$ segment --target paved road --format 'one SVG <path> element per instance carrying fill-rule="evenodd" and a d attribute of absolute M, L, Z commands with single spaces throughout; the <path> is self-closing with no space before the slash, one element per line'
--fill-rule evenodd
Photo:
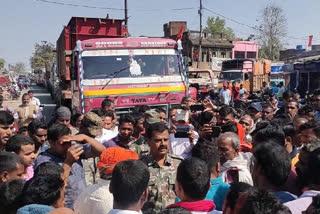
<path fill-rule="evenodd" d="M 51 98 L 50 94 L 46 88 L 40 86 L 34 85 L 32 85 L 30 89 L 33 90 L 35 98 L 36 96 L 44 106 L 44 108 L 43 112 L 46 118 L 46 122 L 48 123 L 52 118 L 56 105 Z M 21 99 L 17 99 L 19 100 L 8 101 L 6 102 L 10 108 L 17 108 L 17 106 L 21 104 Z M 27 92 L 29 90 L 24 89 L 22 92 L 22 94 Z"/>
<path fill-rule="evenodd" d="M 35 85 L 32 85 L 31 87 L 31 91 L 32 89 L 34 93 L 34 96 L 40 100 L 41 104 L 45 105 L 44 106 L 44 108 L 43 112 L 46 118 L 46 122 L 48 123 L 51 120 L 54 113 L 55 107 L 56 109 L 56 105 L 53 101 L 50 94 L 46 88 Z"/>

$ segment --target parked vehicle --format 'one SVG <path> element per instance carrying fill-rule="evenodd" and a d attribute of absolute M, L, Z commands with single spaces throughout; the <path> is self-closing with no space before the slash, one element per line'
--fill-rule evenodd
<path fill-rule="evenodd" d="M 189 68 L 188 72 L 189 82 L 190 87 L 192 87 L 196 88 L 197 92 L 197 99 L 201 97 L 202 98 L 208 95 L 208 94 L 210 90 L 218 88 L 218 80 L 220 72 L 214 72 L 213 70 L 207 69 L 195 69 Z"/>
<path fill-rule="evenodd" d="M 172 105 L 180 103 L 182 98 L 187 92 L 185 83 L 181 77 L 181 71 L 178 60 L 177 44 L 174 40 L 159 38 L 124 38 L 128 35 L 128 31 L 122 20 L 91 18 L 73 17 L 68 24 L 63 30 L 57 42 L 57 65 L 60 91 L 56 95 L 57 103 L 72 107 L 73 112 L 87 112 L 95 108 L 99 108 L 103 100 L 107 97 L 114 100 L 115 104 L 115 108 L 118 113 L 123 113 L 130 112 L 132 108 L 138 105 L 147 105 L 155 107 L 162 107 L 167 109 Z"/>
<path fill-rule="evenodd" d="M 268 86 L 270 81 L 271 62 L 270 60 L 260 59 L 234 59 L 228 60 L 222 63 L 221 81 L 226 81 L 230 82 L 235 81 L 239 81 L 248 92 L 256 92 L 261 90 L 262 84 L 264 82 L 266 82 Z"/>
<path fill-rule="evenodd" d="M 19 99 L 21 94 L 21 93 L 14 85 L 9 87 L 8 87 L 6 92 L 4 96 L 5 100 L 12 100 Z"/>

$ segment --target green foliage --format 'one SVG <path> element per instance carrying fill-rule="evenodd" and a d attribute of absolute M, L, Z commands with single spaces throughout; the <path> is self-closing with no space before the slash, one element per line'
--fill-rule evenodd
<path fill-rule="evenodd" d="M 43 41 L 41 44 L 37 43 L 35 45 L 35 51 L 30 59 L 31 68 L 34 69 L 40 69 L 44 67 L 47 70 L 51 69 L 50 68 L 50 67 L 55 60 L 55 51 L 54 53 L 55 48 L 53 44 L 49 43 Z"/>
<path fill-rule="evenodd" d="M 0 58 L 0 70 L 3 70 L 6 62 L 5 61 L 3 58 Z"/>
<path fill-rule="evenodd" d="M 225 26 L 226 24 L 225 20 L 218 17 L 208 17 L 207 22 L 207 28 L 206 26 L 205 30 L 213 34 L 222 33 L 226 35 L 228 39 L 232 40 L 233 39 L 235 38 L 235 35 L 233 31 L 230 27 L 227 27 Z"/>
<path fill-rule="evenodd" d="M 13 72 L 14 71 L 17 73 L 22 73 L 26 71 L 26 67 L 24 63 L 20 62 L 16 63 L 13 67 L 12 65 Z"/>

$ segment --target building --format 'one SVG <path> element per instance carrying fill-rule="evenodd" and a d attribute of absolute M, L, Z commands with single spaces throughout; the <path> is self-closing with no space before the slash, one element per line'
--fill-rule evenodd
<path fill-rule="evenodd" d="M 253 41 L 233 41 L 233 46 L 232 57 L 233 59 L 250 58 L 258 58 L 258 43 Z"/>
<path fill-rule="evenodd" d="M 201 37 L 202 41 L 201 46 L 201 57 L 199 54 L 199 48 L 200 32 L 198 31 L 187 30 L 186 22 L 170 22 L 164 25 L 164 36 L 168 38 L 176 39 L 177 35 L 181 28 L 182 24 L 185 24 L 183 33 L 182 37 L 183 55 L 186 59 L 187 65 L 194 68 L 207 69 L 211 69 L 212 59 L 213 57 L 222 58 L 232 58 L 232 50 L 233 46 L 232 41 L 228 40 L 224 34 L 214 34 L 203 31 Z M 197 65 L 199 56 L 200 62 L 199 66 Z"/>
<path fill-rule="evenodd" d="M 290 89 L 297 89 L 300 94 L 303 95 L 308 91 L 312 91 L 320 88 L 320 45 L 313 45 L 310 51 L 305 50 L 307 49 L 302 49 L 301 46 L 297 46 L 297 49 L 291 49 L 285 50 L 280 52 L 280 58 L 283 59 L 286 65 L 286 71 L 290 73 Z"/>

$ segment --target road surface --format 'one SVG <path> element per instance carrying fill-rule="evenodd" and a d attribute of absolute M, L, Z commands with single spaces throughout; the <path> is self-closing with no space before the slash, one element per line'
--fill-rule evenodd
<path fill-rule="evenodd" d="M 32 90 L 34 92 L 34 96 L 40 100 L 41 104 L 45 105 L 44 106 L 44 110 L 43 111 L 44 115 L 46 118 L 46 123 L 49 123 L 53 116 L 56 105 L 51 98 L 51 96 L 47 89 L 43 87 L 35 85 L 32 85 L 31 88 L 27 89 L 24 89 L 21 94 L 26 93 L 27 93 L 28 90 Z M 11 101 L 6 101 L 6 104 L 10 107 L 16 109 L 21 103 L 21 97 L 20 99 Z"/>

